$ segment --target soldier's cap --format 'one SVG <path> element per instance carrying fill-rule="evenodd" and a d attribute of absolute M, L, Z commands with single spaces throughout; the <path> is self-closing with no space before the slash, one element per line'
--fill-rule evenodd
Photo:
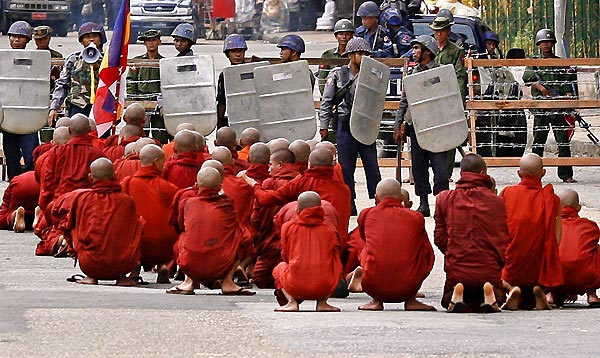
<path fill-rule="evenodd" d="M 448 18 L 444 16 L 437 16 L 429 26 L 431 29 L 436 30 L 442 30 L 451 26 L 456 23 L 455 22 Z"/>
<path fill-rule="evenodd" d="M 139 35 L 137 39 L 140 41 L 143 41 L 154 38 L 159 38 L 162 36 L 162 32 L 159 30 L 151 29 L 144 32 L 140 35 Z"/>
<path fill-rule="evenodd" d="M 43 26 L 38 26 L 33 29 L 33 33 L 32 37 L 35 39 L 41 39 L 45 37 L 50 35 L 53 31 L 52 27 L 45 25 L 41 25 Z"/>

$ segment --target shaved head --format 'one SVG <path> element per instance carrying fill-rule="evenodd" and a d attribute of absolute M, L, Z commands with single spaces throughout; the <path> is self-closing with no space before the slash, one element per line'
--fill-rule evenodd
<path fill-rule="evenodd" d="M 558 195 L 563 206 L 568 206 L 578 210 L 580 209 L 580 205 L 578 193 L 575 190 L 571 189 L 565 189 L 561 191 Z"/>
<path fill-rule="evenodd" d="M 53 135 L 52 143 L 56 145 L 61 145 L 67 143 L 71 137 L 71 134 L 68 127 L 59 127 L 54 130 Z"/>
<path fill-rule="evenodd" d="M 294 153 L 296 162 L 307 162 L 309 158 L 310 152 L 311 154 L 310 145 L 303 140 L 296 140 L 289 144 L 289 149 Z"/>
<path fill-rule="evenodd" d="M 231 151 L 227 148 L 223 146 L 219 146 L 214 149 L 211 154 L 212 155 L 212 159 L 216 160 L 223 164 L 224 166 L 229 165 L 233 165 L 233 161 Z"/>
<path fill-rule="evenodd" d="M 184 122 L 185 123 L 180 123 L 180 124 L 176 126 L 175 132 L 177 133 L 183 130 L 195 131 L 196 129 L 194 125 L 190 123 Z"/>
<path fill-rule="evenodd" d="M 129 105 L 126 109 L 124 113 L 124 121 L 128 124 L 137 126 L 141 128 L 145 122 L 145 110 L 142 104 L 138 103 L 139 102 L 134 102 Z"/>
<path fill-rule="evenodd" d="M 142 128 L 138 126 L 128 124 L 124 126 L 121 130 L 119 134 L 120 138 L 125 139 L 127 139 L 133 137 L 141 137 L 142 133 Z"/>
<path fill-rule="evenodd" d="M 243 130 L 241 135 L 240 138 L 240 145 L 243 146 L 251 145 L 260 141 L 260 132 L 256 129 L 252 127 L 250 127 Z"/>
<path fill-rule="evenodd" d="M 138 142 L 131 142 L 133 143 L 129 143 L 125 146 L 124 153 L 124 157 L 126 157 L 132 154 L 136 153 L 136 143 Z"/>
<path fill-rule="evenodd" d="M 154 164 L 155 160 L 165 159 L 165 155 L 162 149 L 158 145 L 154 144 L 149 144 L 144 146 L 140 152 L 140 158 L 141 166 L 149 166 Z"/>
<path fill-rule="evenodd" d="M 302 193 L 298 196 L 297 211 L 299 213 L 304 209 L 308 208 L 313 207 L 321 206 L 321 199 L 318 193 L 313 191 L 307 191 Z"/>
<path fill-rule="evenodd" d="M 90 170 L 92 178 L 96 180 L 114 180 L 114 170 L 113 163 L 109 159 L 105 158 L 99 158 L 92 162 L 90 166 Z"/>
<path fill-rule="evenodd" d="M 70 122 L 70 126 L 71 132 L 74 135 L 81 135 L 86 134 L 90 132 L 89 119 L 85 115 L 81 114 L 76 114 L 71 118 Z"/>
<path fill-rule="evenodd" d="M 216 134 L 215 145 L 218 146 L 222 146 L 226 147 L 230 149 L 235 149 L 237 144 L 236 139 L 236 134 L 234 130 L 229 127 L 222 127 L 217 130 Z"/>
<path fill-rule="evenodd" d="M 271 159 L 274 160 L 279 161 L 283 163 L 293 163 L 295 162 L 295 158 L 293 152 L 286 148 L 284 148 L 276 151 L 271 155 Z"/>
<path fill-rule="evenodd" d="M 195 151 L 196 147 L 196 138 L 195 134 L 191 131 L 187 130 L 182 130 L 175 135 L 174 140 L 175 144 L 174 145 L 174 149 L 176 153 L 183 153 Z"/>
<path fill-rule="evenodd" d="M 192 135 L 193 133 L 195 138 L 195 143 L 196 151 L 202 152 L 204 150 L 206 143 L 205 137 L 200 134 L 200 133 L 195 131 L 191 131 Z"/>
<path fill-rule="evenodd" d="M 135 143 L 134 141 L 135 146 L 134 148 L 134 152 L 139 153 L 140 153 L 143 147 L 150 144 L 154 144 L 156 143 L 153 139 L 146 137 L 141 137 L 143 138 L 139 138 Z"/>
<path fill-rule="evenodd" d="M 538 155 L 533 153 L 529 153 L 524 155 L 521 159 L 519 163 L 519 169 L 518 173 L 520 177 L 527 176 L 533 176 L 540 179 L 545 175 L 545 171 L 543 168 L 543 163 L 542 158 Z"/>
<path fill-rule="evenodd" d="M 97 131 L 97 127 L 95 121 L 93 119 L 89 119 L 89 124 L 92 132 L 93 131 Z"/>
<path fill-rule="evenodd" d="M 480 155 L 473 153 L 469 153 L 462 158 L 460 165 L 461 172 L 481 173 L 485 173 L 487 169 L 486 164 L 484 160 Z"/>
<path fill-rule="evenodd" d="M 256 164 L 269 164 L 270 152 L 269 148 L 265 143 L 258 142 L 251 145 L 249 152 L 249 162 Z"/>
<path fill-rule="evenodd" d="M 56 128 L 63 127 L 69 127 L 70 125 L 70 117 L 62 117 L 58 119 L 55 126 Z M 92 121 L 91 119 L 90 121 Z"/>
<path fill-rule="evenodd" d="M 223 181 L 223 176 L 215 169 L 211 167 L 205 167 L 201 168 L 197 175 L 197 186 L 200 188 L 208 188 L 217 190 L 221 190 L 221 185 Z"/>
<path fill-rule="evenodd" d="M 273 153 L 280 149 L 288 149 L 288 148 L 290 144 L 288 140 L 284 138 L 277 138 L 272 140 L 267 143 L 272 154 Z"/>
<path fill-rule="evenodd" d="M 319 141 L 312 139 L 310 140 L 306 140 L 307 144 L 309 144 L 311 151 L 311 152 L 315 149 L 316 145 L 320 142 Z"/>
<path fill-rule="evenodd" d="M 319 142 L 315 145 L 314 149 L 326 149 L 330 151 L 331 151 L 334 156 L 337 154 L 337 150 L 334 144 L 328 141 L 322 141 L 324 142 Z"/>
<path fill-rule="evenodd" d="M 208 160 L 204 161 L 201 167 L 201 169 L 203 168 L 207 168 L 207 167 L 216 169 L 220 174 L 220 175 L 224 177 L 225 175 L 225 173 L 224 168 L 222 163 L 216 160 L 212 159 L 210 160 Z"/>
<path fill-rule="evenodd" d="M 333 156 L 329 150 L 323 149 L 317 149 L 311 153 L 308 160 L 310 167 L 333 167 Z"/>
<path fill-rule="evenodd" d="M 383 179 L 377 184 L 376 189 L 376 195 L 379 200 L 381 200 L 388 197 L 393 198 L 402 202 L 403 198 L 401 184 L 397 180 L 393 179 Z"/>

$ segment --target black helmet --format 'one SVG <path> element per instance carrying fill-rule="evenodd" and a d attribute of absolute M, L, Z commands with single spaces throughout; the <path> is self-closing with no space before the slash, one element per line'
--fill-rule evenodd
<path fill-rule="evenodd" d="M 557 41 L 556 42 L 556 37 L 553 31 L 549 29 L 541 29 L 536 33 L 535 40 L 535 44 L 537 45 L 541 42 L 546 41 L 550 41 L 554 43 L 554 45 Z"/>

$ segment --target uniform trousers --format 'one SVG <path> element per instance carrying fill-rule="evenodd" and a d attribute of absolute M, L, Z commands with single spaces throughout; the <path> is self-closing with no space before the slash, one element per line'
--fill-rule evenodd
<path fill-rule="evenodd" d="M 429 177 L 429 166 L 431 165 L 434 176 L 433 194 L 436 195 L 441 191 L 449 189 L 447 166 L 447 157 L 448 155 L 446 151 L 439 153 L 434 153 L 421 148 L 417 140 L 413 125 L 407 125 L 406 129 L 411 141 L 411 149 L 412 169 L 415 185 L 415 195 L 422 196 L 432 193 Z"/>
<path fill-rule="evenodd" d="M 549 128 L 552 127 L 554 136 L 558 145 L 558 157 L 571 157 L 570 142 L 566 129 L 568 125 L 563 114 L 556 114 L 540 112 L 536 112 L 534 116 L 534 137 L 532 149 L 533 152 L 543 158 L 545 144 L 549 133 Z M 558 174 L 559 178 L 565 180 L 573 177 L 573 171 L 572 166 L 558 166 Z"/>
<path fill-rule="evenodd" d="M 37 132 L 29 134 L 16 134 L 2 131 L 3 139 L 3 149 L 6 160 L 7 168 L 7 173 L 9 180 L 27 171 L 34 170 L 33 151 L 39 144 L 38 136 Z M 24 161 L 24 168 L 21 164 L 21 157 Z"/>

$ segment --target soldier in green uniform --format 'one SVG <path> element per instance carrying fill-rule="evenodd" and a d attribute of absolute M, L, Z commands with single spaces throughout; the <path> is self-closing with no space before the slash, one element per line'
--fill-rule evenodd
<path fill-rule="evenodd" d="M 531 87 L 531 93 L 533 98 L 548 100 L 555 98 L 571 99 L 575 97 L 577 77 L 575 72 L 569 68 L 553 66 L 539 68 L 530 66 L 526 68 L 522 79 L 526 85 Z M 534 129 L 533 152 L 542 157 L 550 126 L 552 128 L 558 147 L 558 157 L 570 157 L 570 139 L 567 133 L 567 124 L 564 114 L 558 113 L 554 110 L 534 110 Z M 541 52 L 540 58 L 558 58 L 553 51 L 556 40 L 554 32 L 548 29 L 541 29 L 536 34 L 535 41 Z M 558 176 L 566 183 L 577 183 L 573 178 L 573 170 L 571 166 L 558 166 Z"/>
<path fill-rule="evenodd" d="M 441 65 L 452 64 L 454 67 L 463 102 L 466 98 L 466 70 L 463 62 L 465 54 L 463 49 L 450 41 L 451 28 L 454 23 L 453 19 L 443 16 L 437 16 L 429 26 L 434 32 L 434 36 L 438 44 L 439 51 L 435 58 L 435 62 Z M 448 151 L 447 162 L 448 177 L 450 181 L 454 166 L 456 149 Z"/>

